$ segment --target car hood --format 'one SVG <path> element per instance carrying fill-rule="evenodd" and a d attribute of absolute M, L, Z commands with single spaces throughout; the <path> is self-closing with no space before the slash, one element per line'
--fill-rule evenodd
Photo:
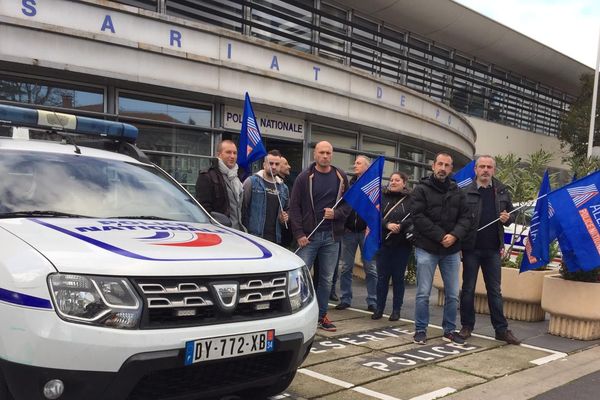
<path fill-rule="evenodd" d="M 0 226 L 26 242 L 50 261 L 58 271 L 63 272 L 109 275 L 148 276 L 183 275 L 221 275 L 281 271 L 296 268 L 303 264 L 301 259 L 283 248 L 248 234 L 218 225 L 168 221 L 71 218 L 18 218 L 0 220 Z"/>

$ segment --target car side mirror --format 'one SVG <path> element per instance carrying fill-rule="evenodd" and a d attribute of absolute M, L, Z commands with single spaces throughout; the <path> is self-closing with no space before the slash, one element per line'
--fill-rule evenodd
<path fill-rule="evenodd" d="M 226 215 L 215 211 L 212 211 L 210 214 L 217 222 L 223 225 L 228 227 L 232 227 L 232 222 L 230 218 Z"/>

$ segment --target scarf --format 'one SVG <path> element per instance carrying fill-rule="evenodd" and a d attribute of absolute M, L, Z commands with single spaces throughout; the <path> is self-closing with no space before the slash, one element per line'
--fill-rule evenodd
<path fill-rule="evenodd" d="M 228 168 L 221 159 L 218 159 L 218 166 L 219 170 L 224 176 L 224 180 L 226 185 L 229 201 L 230 217 L 232 221 L 232 227 L 239 230 L 243 230 L 243 226 L 241 222 L 241 214 L 243 190 L 242 184 L 238 176 L 238 166 L 236 163 L 233 168 Z"/>

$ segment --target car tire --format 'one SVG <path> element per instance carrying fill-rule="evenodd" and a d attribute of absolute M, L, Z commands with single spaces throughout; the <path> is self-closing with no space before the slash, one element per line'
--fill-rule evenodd
<path fill-rule="evenodd" d="M 263 400 L 267 399 L 272 396 L 278 395 L 287 389 L 292 382 L 296 373 L 296 369 L 294 371 L 284 376 L 276 383 L 269 386 L 263 387 L 257 387 L 246 391 L 242 394 L 242 398 L 246 400 Z"/>

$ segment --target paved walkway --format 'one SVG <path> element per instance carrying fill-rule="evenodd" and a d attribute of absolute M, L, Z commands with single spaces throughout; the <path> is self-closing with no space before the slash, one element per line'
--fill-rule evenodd
<path fill-rule="evenodd" d="M 531 399 L 550 400 L 569 396 L 574 399 L 591 400 L 599 397 L 595 388 L 600 377 L 600 341 L 583 342 L 547 335 L 547 321 L 529 323 L 509 320 L 510 329 L 524 342 L 521 346 L 511 346 L 493 339 L 493 329 L 488 315 L 478 315 L 474 335 L 463 348 L 442 340 L 441 321 L 443 308 L 436 306 L 437 293 L 434 288 L 430 302 L 430 325 L 427 345 L 421 346 L 412 343 L 415 287 L 407 287 L 400 322 L 391 322 L 384 318 L 374 322 L 366 310 L 364 281 L 356 279 L 354 293 L 353 308 L 341 311 L 331 309 L 329 315 L 339 329 L 334 333 L 319 331 L 312 351 L 287 392 L 277 397 L 283 399 L 372 399 L 395 400 L 401 399 L 428 400 L 442 397 L 459 400 L 476 399 Z"/>

